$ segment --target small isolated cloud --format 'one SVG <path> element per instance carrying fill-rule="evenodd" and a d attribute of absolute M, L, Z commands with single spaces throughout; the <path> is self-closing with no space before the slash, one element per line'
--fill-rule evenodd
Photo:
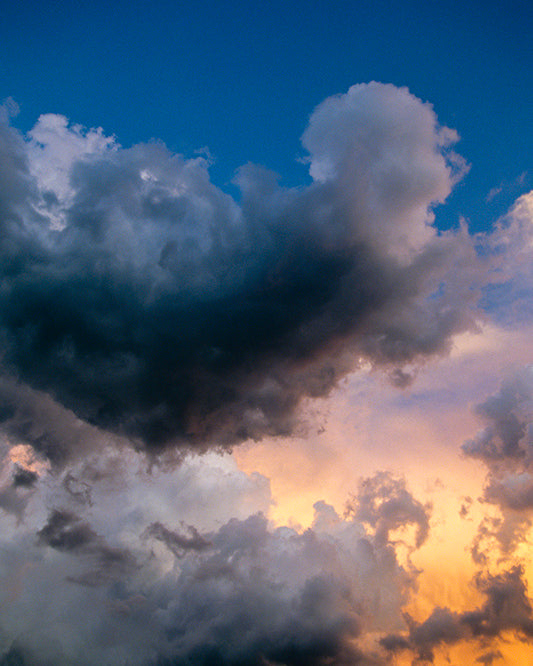
<path fill-rule="evenodd" d="M 503 187 L 501 186 L 498 186 L 491 189 L 487 194 L 486 201 L 489 202 L 491 201 L 502 192 Z"/>
<path fill-rule="evenodd" d="M 354 505 L 348 504 L 348 511 L 353 514 L 356 519 L 370 526 L 374 531 L 374 537 L 377 543 L 387 543 L 390 539 L 390 533 L 398 528 L 410 525 L 415 526 L 415 548 L 421 547 L 428 537 L 429 531 L 429 517 L 431 506 L 422 504 L 415 499 L 407 489 L 404 480 L 392 478 L 387 474 L 382 472 L 361 482 L 357 499 Z"/>
<path fill-rule="evenodd" d="M 503 192 L 514 192 L 516 197 L 525 184 L 528 173 L 524 171 L 517 177 L 510 181 L 503 181 L 501 184 L 490 189 L 486 197 L 486 202 L 489 203 Z"/>
<path fill-rule="evenodd" d="M 529 192 L 518 198 L 507 214 L 498 221 L 493 232 L 482 240 L 483 251 L 495 258 L 506 258 L 502 263 L 497 261 L 485 288 L 481 304 L 494 320 L 507 327 L 523 324 L 530 324 L 533 320 L 533 309 L 531 295 L 533 291 L 533 192 Z"/>

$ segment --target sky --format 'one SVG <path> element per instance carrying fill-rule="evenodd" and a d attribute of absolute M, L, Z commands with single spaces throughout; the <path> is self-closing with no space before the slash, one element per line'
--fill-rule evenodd
<path fill-rule="evenodd" d="M 533 349 L 532 12 L 527 2 L 283 2 L 95 2 L 9 3 L 0 26 L 0 576 L 0 665 L 257 666 L 530 664 L 533 653 Z"/>

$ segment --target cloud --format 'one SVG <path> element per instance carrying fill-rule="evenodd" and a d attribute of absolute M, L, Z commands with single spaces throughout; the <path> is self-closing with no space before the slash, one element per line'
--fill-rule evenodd
<path fill-rule="evenodd" d="M 519 641 L 528 641 L 533 635 L 533 608 L 529 599 L 525 563 L 518 551 L 519 546 L 528 543 L 528 533 L 532 523 L 533 495 L 530 472 L 532 461 L 533 371 L 530 365 L 508 375 L 498 391 L 477 405 L 474 412 L 486 423 L 486 427 L 462 446 L 462 452 L 468 457 L 481 461 L 487 471 L 483 493 L 478 501 L 481 507 L 495 506 L 497 513 L 483 510 L 471 550 L 472 558 L 478 569 L 472 580 L 473 587 L 486 600 L 476 608 L 460 611 L 437 605 L 423 621 L 413 619 L 409 614 L 404 615 L 410 631 L 391 634 L 380 639 L 381 645 L 393 654 L 405 652 L 415 655 L 416 659 L 433 663 L 439 650 L 461 644 L 468 644 L 472 650 L 484 648 L 475 662 L 490 664 L 503 657 L 498 647 L 512 635 Z M 461 508 L 461 515 L 466 516 L 473 508 L 472 498 L 465 498 L 468 503 Z"/>
<path fill-rule="evenodd" d="M 370 478 L 365 479 L 361 484 L 355 506 L 348 505 L 355 518 L 370 526 L 374 529 L 374 537 L 377 543 L 387 543 L 390 539 L 390 533 L 400 527 L 408 525 L 415 525 L 415 548 L 420 548 L 427 538 L 429 533 L 429 521 L 430 505 L 423 505 L 412 497 L 406 487 L 405 480 L 392 478 L 388 474 L 381 472 Z"/>
<path fill-rule="evenodd" d="M 2 457 L 0 464 L 0 509 L 7 513 L 13 515 L 19 523 L 23 518 L 26 507 L 33 494 L 37 491 L 37 486 L 39 478 L 39 474 L 33 469 L 13 461 L 9 457 L 9 445 L 4 445 L 0 450 Z"/>
<path fill-rule="evenodd" d="M 518 198 L 507 214 L 497 221 L 493 233 L 480 240 L 484 252 L 494 257 L 505 257 L 505 262 L 496 262 L 491 277 L 483 291 L 482 306 L 497 323 L 508 327 L 529 324 L 533 321 L 533 309 L 531 305 L 531 295 L 533 288 L 533 192 L 529 191 Z"/>
<path fill-rule="evenodd" d="M 402 650 L 409 649 L 417 653 L 419 658 L 433 663 L 435 649 L 442 645 L 452 645 L 463 640 L 474 640 L 493 639 L 508 631 L 516 632 L 526 639 L 533 637 L 533 610 L 527 595 L 527 587 L 523 579 L 524 570 L 520 567 L 516 566 L 511 569 L 495 575 L 480 574 L 475 577 L 475 586 L 487 598 L 480 608 L 460 613 L 451 611 L 447 608 L 436 608 L 424 622 L 419 623 L 408 618 L 410 629 L 408 636 L 392 635 L 381 640 L 382 645 L 394 653 Z M 486 654 L 477 659 L 483 663 L 491 663 Z M 493 659 L 497 658 L 498 652 L 493 652 L 488 654 Z"/>
<path fill-rule="evenodd" d="M 195 533 L 216 532 L 233 516 L 242 521 L 252 512 L 268 510 L 271 500 L 267 480 L 257 474 L 246 475 L 239 471 L 230 457 L 210 455 L 185 459 L 179 467 L 158 465 L 147 471 L 145 458 L 129 449 L 121 452 L 111 447 L 71 463 L 66 471 L 42 469 L 38 487 L 29 499 L 23 520 L 15 522 L 9 515 L 1 514 L 0 574 L 6 583 L 0 592 L 0 661 L 19 658 L 26 664 L 82 664 L 151 663 L 154 635 L 166 645 L 166 638 L 159 636 L 160 624 L 149 613 L 160 612 L 159 606 L 147 606 L 147 617 L 140 612 L 147 605 L 146 594 L 154 595 L 163 609 L 172 591 L 173 563 L 176 557 L 168 547 L 177 545 L 171 535 L 184 535 L 186 545 L 199 546 L 200 537 L 194 538 Z M 10 482 L 18 469 L 6 458 L 1 476 Z M 29 453 L 18 446 L 16 459 L 30 468 Z M 158 519 L 163 529 L 146 536 Z M 182 528 L 186 524 L 196 523 L 197 529 Z M 169 536 L 167 546 L 157 536 Z M 130 617 L 136 607 L 139 613 Z"/>
<path fill-rule="evenodd" d="M 459 140 L 456 131 L 439 126 L 431 105 L 422 103 L 404 88 L 373 82 L 352 86 L 346 94 L 329 97 L 316 108 L 302 137 L 303 146 L 309 151 L 310 172 L 315 181 L 332 184 L 337 190 L 339 199 L 348 208 L 355 223 L 350 231 L 360 239 L 369 242 L 379 250 L 399 255 L 419 249 L 435 235 L 429 224 L 433 221 L 432 206 L 443 202 L 450 193 L 454 182 L 468 171 L 465 162 L 449 148 Z"/>
<path fill-rule="evenodd" d="M 482 562 L 487 558 L 483 550 L 491 546 L 491 538 L 495 537 L 504 554 L 509 554 L 525 539 L 533 519 L 533 367 L 527 366 L 504 382 L 498 392 L 479 405 L 476 411 L 488 425 L 474 438 L 462 446 L 463 453 L 470 457 L 481 460 L 487 469 L 487 476 L 482 501 L 498 506 L 501 517 L 488 517 L 482 522 L 473 550 L 474 558 Z"/>
<path fill-rule="evenodd" d="M 498 659 L 503 658 L 502 653 L 498 650 L 490 651 L 482 655 L 476 659 L 476 663 L 489 664 L 489 665 L 493 663 Z"/>
<path fill-rule="evenodd" d="M 101 499 L 95 494 L 93 505 L 50 510 L 40 525 L 38 511 L 1 540 L 0 571 L 10 570 L 12 582 L 20 569 L 20 580 L 7 601 L 4 590 L 0 650 L 4 660 L 19 654 L 25 663 L 130 664 L 244 664 L 314 665 L 384 664 L 382 650 L 371 637 L 403 628 L 401 609 L 416 581 L 416 570 L 399 564 L 395 543 L 367 528 L 352 513 L 343 518 L 326 502 L 316 503 L 314 524 L 305 532 L 270 525 L 262 513 L 231 519 L 212 530 L 201 531 L 170 516 L 163 522 L 149 522 L 150 514 L 125 508 L 116 526 L 108 521 L 110 494 Z M 406 507 L 420 506 L 400 481 L 383 473 L 363 483 L 364 497 L 355 496 L 351 505 L 372 503 L 372 492 L 380 504 L 390 487 L 394 503 L 399 492 Z M 412 520 L 409 512 L 396 513 L 395 527 L 407 526 Z M 119 512 L 124 502 L 124 489 L 112 502 Z M 56 497 L 61 485 L 58 478 L 50 497 Z M 149 484 L 135 485 L 138 494 Z"/>
<path fill-rule="evenodd" d="M 70 580 L 84 585 L 95 586 L 116 578 L 120 573 L 124 574 L 136 566 L 135 558 L 125 549 L 108 546 L 104 539 L 95 532 L 88 523 L 72 512 L 65 510 L 53 509 L 46 523 L 37 533 L 37 543 L 42 546 L 48 546 L 59 551 L 74 554 L 88 560 L 92 565 L 90 569 L 81 575 L 70 577 Z"/>
<path fill-rule="evenodd" d="M 145 535 L 162 541 L 173 554 L 177 557 L 183 557 L 188 550 L 200 551 L 208 548 L 211 544 L 206 538 L 202 536 L 194 526 L 186 526 L 186 534 L 170 530 L 159 522 L 154 522 L 145 530 Z"/>
<path fill-rule="evenodd" d="M 2 279 L 0 329 L 4 350 L 2 369 L 4 425 L 60 466 L 77 451 L 79 435 L 45 443 L 16 425 L 37 400 L 57 404 L 65 430 L 79 431 L 84 423 L 134 442 L 135 446 L 158 452 L 171 445 L 198 450 L 294 432 L 301 398 L 323 396 L 363 359 L 390 370 L 397 383 L 406 383 L 400 367 L 448 351 L 453 334 L 474 328 L 476 292 L 470 281 L 478 266 L 472 240 L 465 230 L 440 235 L 433 229 L 434 205 L 443 202 L 466 167 L 451 149 L 458 135 L 439 125 L 434 110 L 404 89 L 372 82 L 326 100 L 314 111 L 303 137 L 314 182 L 305 188 L 283 189 L 269 171 L 252 165 L 241 167 L 236 178 L 242 194 L 238 203 L 211 183 L 205 158 L 183 159 L 156 142 L 124 149 L 100 130 L 86 130 L 57 115 L 43 115 L 26 140 L 4 121 L 0 125 L 0 146 L 3 154 L 0 198 Z M 57 424 L 51 405 L 41 419 Z"/>
<path fill-rule="evenodd" d="M 314 521 L 308 530 L 272 526 L 266 518 L 275 501 L 266 476 L 241 472 L 232 457 L 219 455 L 241 441 L 302 432 L 300 407 L 309 398 L 326 397 L 354 368 L 381 369 L 394 387 L 386 388 L 372 372 L 372 392 L 359 373 L 370 425 L 360 438 L 375 471 L 375 445 L 381 439 L 389 461 L 391 441 L 403 444 L 403 455 L 444 460 L 426 447 L 421 413 L 434 430 L 442 430 L 438 412 L 471 400 L 472 384 L 442 386 L 442 376 L 473 367 L 457 360 L 420 387 L 426 361 L 449 352 L 458 332 L 476 332 L 480 317 L 492 317 L 501 327 L 527 321 L 532 219 L 528 194 L 521 198 L 492 233 L 471 237 L 466 228 L 439 234 L 433 214 L 468 167 L 453 151 L 457 133 L 439 125 L 433 109 L 402 88 L 372 83 L 325 100 L 313 113 L 302 139 L 313 183 L 287 190 L 269 170 L 248 163 L 235 175 L 241 198 L 234 199 L 211 183 L 206 158 L 184 159 L 156 141 L 126 149 L 102 132 L 71 125 L 63 116 L 45 115 L 25 138 L 10 126 L 5 110 L 0 125 L 0 331 L 3 353 L 0 365 L 0 422 L 3 434 L 0 488 L 0 572 L 8 583 L 1 592 L 0 663 L 163 664 L 266 666 L 385 664 L 401 649 L 430 659 L 439 647 L 481 641 L 479 664 L 500 658 L 495 639 L 505 632 L 531 636 L 531 608 L 521 567 L 477 574 L 474 588 L 485 601 L 460 610 L 443 603 L 421 621 L 403 613 L 423 575 L 417 561 L 429 539 L 431 504 L 414 498 L 404 481 L 382 471 L 362 481 L 342 517 L 328 501 L 314 501 Z M 498 555 L 511 556 L 523 539 L 531 519 L 530 373 L 517 375 L 477 408 L 487 427 L 463 447 L 465 453 L 488 469 L 481 505 L 465 499 L 464 512 L 474 520 L 480 507 L 496 510 L 482 521 L 472 553 L 484 565 L 487 541 L 498 542 Z M 362 457 L 351 440 L 351 463 L 360 475 Z M 323 477 L 317 472 L 309 483 L 314 494 Z M 378 394 L 385 412 L 376 416 L 374 400 Z M 347 442 L 355 431 L 339 421 Z M 456 431 L 450 427 L 439 435 L 448 441 Z M 483 384 L 486 370 L 471 382 Z"/>

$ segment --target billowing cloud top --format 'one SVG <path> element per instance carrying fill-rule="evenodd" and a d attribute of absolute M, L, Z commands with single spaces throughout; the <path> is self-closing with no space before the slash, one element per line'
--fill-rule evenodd
<path fill-rule="evenodd" d="M 245 439 L 293 432 L 296 407 L 304 396 L 323 396 L 362 359 L 385 366 L 401 384 L 407 377 L 400 366 L 446 350 L 454 333 L 473 327 L 472 308 L 475 297 L 466 267 L 475 265 L 475 252 L 466 231 L 438 235 L 433 226 L 433 207 L 444 200 L 466 166 L 450 149 L 458 135 L 439 125 L 433 109 L 402 88 L 370 82 L 324 101 L 313 113 L 303 137 L 313 183 L 297 189 L 280 188 L 274 173 L 248 163 L 235 177 L 242 194 L 239 203 L 211 183 L 205 158 L 183 159 L 156 142 L 123 149 L 99 129 L 87 131 L 60 116 L 45 114 L 25 139 L 9 125 L 6 111 L 0 125 L 0 203 L 2 287 L 0 294 L 0 330 L 3 345 L 1 397 L 4 427 L 59 464 L 89 437 L 90 424 L 156 451 L 171 443 L 187 447 L 229 446 Z"/>

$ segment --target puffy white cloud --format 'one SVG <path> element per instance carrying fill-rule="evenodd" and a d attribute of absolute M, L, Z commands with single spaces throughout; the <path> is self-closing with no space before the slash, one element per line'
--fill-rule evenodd
<path fill-rule="evenodd" d="M 71 169 L 77 161 L 105 154 L 106 151 L 117 148 L 114 139 L 104 135 L 102 128 L 86 130 L 78 125 L 71 126 L 65 116 L 48 113 L 40 116 L 37 123 L 28 134 L 30 140 L 27 145 L 30 171 L 37 181 L 41 199 L 38 209 L 42 214 L 49 216 L 53 226 L 58 229 L 66 225 L 65 211 L 72 203 L 76 191 L 70 184 Z"/>
<path fill-rule="evenodd" d="M 346 94 L 329 97 L 314 110 L 302 139 L 310 154 L 310 174 L 317 182 L 332 184 L 336 189 L 340 204 L 346 206 L 353 225 L 350 230 L 357 239 L 371 242 L 376 249 L 401 257 L 411 256 L 434 236 L 432 206 L 443 202 L 450 193 L 453 185 L 467 171 L 464 161 L 449 149 L 459 138 L 455 131 L 440 126 L 431 104 L 423 104 L 405 88 L 372 82 L 352 86 Z"/>

